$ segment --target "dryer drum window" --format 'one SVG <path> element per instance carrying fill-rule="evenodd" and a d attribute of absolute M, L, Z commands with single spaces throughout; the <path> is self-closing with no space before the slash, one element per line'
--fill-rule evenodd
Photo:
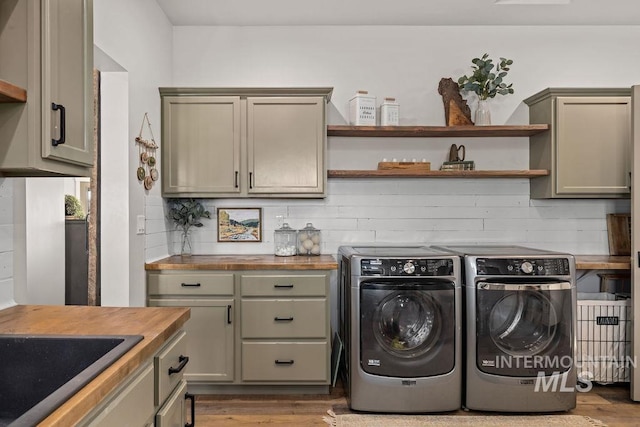
<path fill-rule="evenodd" d="M 554 344 L 558 327 L 559 317 L 552 303 L 545 293 L 532 291 L 508 293 L 495 303 L 489 314 L 489 330 L 491 338 L 498 347 L 507 354 L 514 356 L 524 356 L 540 354 Z"/>
<path fill-rule="evenodd" d="M 429 294 L 424 292 L 406 291 L 399 291 L 389 295 L 381 301 L 376 308 L 373 316 L 374 328 L 374 335 L 380 346 L 390 353 L 400 357 L 413 358 L 429 352 L 438 341 L 441 334 L 442 316 L 438 305 Z"/>

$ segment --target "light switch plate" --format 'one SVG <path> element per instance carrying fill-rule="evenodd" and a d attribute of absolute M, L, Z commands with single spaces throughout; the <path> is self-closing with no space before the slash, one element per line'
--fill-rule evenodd
<path fill-rule="evenodd" d="M 139 234 L 144 234 L 145 232 L 145 216 L 143 215 L 139 215 L 137 216 L 136 229 L 136 233 Z"/>

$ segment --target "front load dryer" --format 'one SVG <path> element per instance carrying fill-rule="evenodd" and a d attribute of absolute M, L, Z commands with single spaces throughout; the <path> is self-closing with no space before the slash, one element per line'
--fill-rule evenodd
<path fill-rule="evenodd" d="M 420 247 L 403 247 L 351 246 L 339 248 L 339 313 L 340 335 L 344 344 L 344 381 L 349 406 L 355 410 L 374 412 L 407 413 L 438 412 L 456 410 L 461 407 L 461 298 L 460 257 Z"/>
<path fill-rule="evenodd" d="M 576 288 L 574 256 L 518 246 L 470 246 L 442 246 L 438 248 L 462 255 L 465 280 L 463 285 L 466 315 L 465 389 L 463 406 L 473 410 L 510 412 L 543 412 L 566 411 L 576 407 L 576 369 L 574 364 Z"/>

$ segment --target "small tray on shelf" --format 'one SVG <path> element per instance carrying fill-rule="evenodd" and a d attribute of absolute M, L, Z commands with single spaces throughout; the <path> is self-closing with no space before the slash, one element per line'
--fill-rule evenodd
<path fill-rule="evenodd" d="M 408 170 L 418 172 L 423 171 L 427 171 L 431 170 L 430 165 L 432 164 L 429 162 L 388 162 L 384 161 L 378 163 L 377 170 Z"/>

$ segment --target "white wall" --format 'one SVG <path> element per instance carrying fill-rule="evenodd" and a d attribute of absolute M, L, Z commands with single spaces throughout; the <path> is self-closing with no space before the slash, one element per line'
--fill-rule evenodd
<path fill-rule="evenodd" d="M 128 89 L 128 72 L 101 72 L 100 82 L 101 88 L 101 144 L 103 148 L 101 152 L 100 203 L 101 208 L 100 227 L 100 260 L 101 306 L 130 306 L 129 278 L 130 256 L 129 237 L 130 233 L 129 220 L 129 182 L 130 176 L 128 156 Z"/>
<path fill-rule="evenodd" d="M 139 132 L 144 113 L 148 113 L 156 139 L 160 144 L 160 107 L 158 87 L 171 85 L 172 49 L 172 27 L 155 0 L 94 0 L 94 44 L 128 73 L 128 127 L 127 131 L 128 157 L 127 180 L 129 199 L 128 211 L 122 213 L 128 218 L 129 223 L 127 241 L 128 253 L 128 267 L 116 261 L 101 265 L 101 270 L 118 269 L 127 269 L 128 279 L 124 285 L 101 280 L 102 293 L 109 292 L 109 286 L 126 287 L 127 294 L 110 303 L 120 305 L 141 306 L 145 305 L 145 281 L 144 264 L 147 259 L 145 255 L 145 235 L 135 235 L 135 223 L 137 215 L 146 215 L 147 205 L 160 198 L 159 186 L 155 186 L 151 191 L 145 191 L 135 174 L 138 163 L 138 148 L 133 141 Z M 102 215 L 109 215 L 110 211 L 103 206 Z M 167 252 L 166 235 L 163 252 Z M 103 151 L 110 148 L 102 146 Z"/>
<path fill-rule="evenodd" d="M 4 178 L 0 178 L 0 309 L 15 305 L 14 294 L 13 264 L 14 252 L 14 248 L 13 193 L 13 183 L 11 179 Z"/>
<path fill-rule="evenodd" d="M 442 77 L 456 78 L 471 71 L 471 59 L 486 52 L 493 58 L 505 57 L 515 60 L 507 80 L 514 83 L 515 94 L 497 97 L 491 101 L 493 124 L 528 124 L 528 108 L 521 100 L 547 87 L 591 87 L 595 86 L 628 87 L 636 82 L 640 57 L 631 54 L 640 35 L 640 27 L 337 27 L 174 27 L 173 86 L 330 86 L 335 88 L 329 108 L 329 124 L 346 123 L 348 99 L 360 88 L 378 96 L 378 105 L 386 95 L 396 97 L 400 105 L 400 124 L 444 125 L 443 101 L 436 88 Z M 325 200 L 208 200 L 209 209 L 222 206 L 262 206 L 264 210 L 264 242 L 259 244 L 216 243 L 215 219 L 194 232 L 196 253 L 272 253 L 275 215 L 284 215 L 293 227 L 300 228 L 310 221 L 324 232 L 324 253 L 335 253 L 339 245 L 357 242 L 509 242 L 581 254 L 608 254 L 605 213 L 629 211 L 629 200 L 530 200 L 528 179 L 346 179 L 330 179 Z M 382 158 L 427 158 L 435 170 L 446 159 L 451 143 L 466 145 L 467 159 L 476 161 L 477 169 L 526 169 L 528 165 L 528 138 L 411 139 L 329 138 L 328 146 L 329 169 L 374 169 Z"/>
<path fill-rule="evenodd" d="M 65 305 L 65 231 L 64 194 L 65 178 L 12 178 L 14 193 L 14 265 L 15 299 L 18 304 Z"/>

